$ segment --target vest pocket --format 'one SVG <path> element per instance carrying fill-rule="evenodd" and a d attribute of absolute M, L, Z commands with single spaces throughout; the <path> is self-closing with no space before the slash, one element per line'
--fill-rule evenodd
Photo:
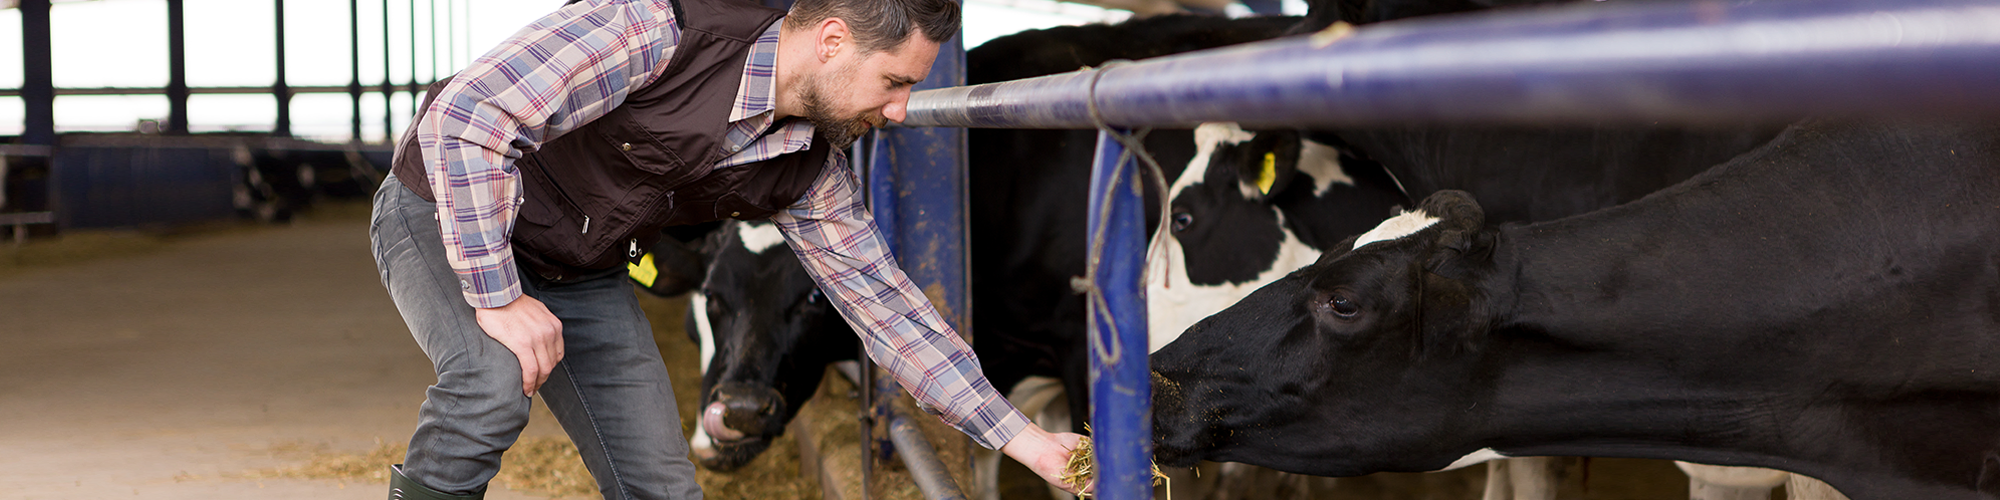
<path fill-rule="evenodd" d="M 654 133 L 632 119 L 629 112 L 620 112 L 618 117 L 605 117 L 613 120 L 593 128 L 604 146 L 623 155 L 628 162 L 639 169 L 657 175 L 684 174 L 686 161 L 671 148 L 662 142 Z"/>
<path fill-rule="evenodd" d="M 515 230 L 511 239 L 521 249 L 526 249 L 546 259 L 571 265 L 581 265 L 594 248 L 605 245 L 612 239 L 606 230 L 609 220 L 593 220 L 593 215 L 550 179 L 544 161 L 524 159 L 517 166 L 518 177 L 523 184 L 523 193 L 526 201 L 519 210 Z"/>

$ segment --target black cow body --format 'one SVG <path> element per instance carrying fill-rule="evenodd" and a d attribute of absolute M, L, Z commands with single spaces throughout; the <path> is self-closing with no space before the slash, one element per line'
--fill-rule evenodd
<path fill-rule="evenodd" d="M 1785 126 L 1752 124 L 1740 126 L 1700 128 L 1614 125 L 1567 127 L 1440 126 L 1344 129 L 1309 133 L 1310 137 L 1353 152 L 1388 169 L 1412 198 L 1419 200 L 1441 190 L 1462 190 L 1480 194 L 1490 221 L 1498 223 L 1554 220 L 1628 202 L 1682 181 L 1771 141 Z"/>
<path fill-rule="evenodd" d="M 2000 129 L 1989 125 L 1810 122 L 1790 128 L 1772 143 L 1652 196 L 1625 205 L 1544 223 L 1488 227 L 1480 205 L 1455 190 L 1434 194 L 1418 209 L 1360 237 L 1361 247 L 1330 251 L 1317 263 L 1259 290 L 1154 354 L 1158 458 L 1179 465 L 1199 459 L 1238 461 L 1309 474 L 1339 476 L 1438 469 L 1485 448 L 1509 455 L 1570 455 L 1653 458 L 1777 468 L 1821 477 L 1856 499 L 1991 498 L 2000 492 L 2000 373 L 1988 373 L 2000 356 L 2000 206 Z"/>

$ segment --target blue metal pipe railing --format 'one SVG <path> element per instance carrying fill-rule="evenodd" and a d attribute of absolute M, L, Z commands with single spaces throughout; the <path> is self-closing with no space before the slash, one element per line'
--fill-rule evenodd
<path fill-rule="evenodd" d="M 1806 114 L 1959 114 L 2000 112 L 2000 26 L 2000 3 L 1984 0 L 1809 1 L 1594 4 L 1412 20 L 1353 28 L 1344 38 L 1328 32 L 1154 59 L 1106 69 L 919 93 L 911 98 L 906 125 L 1023 128 L 1093 128 L 1090 106 L 1094 78 L 1097 113 L 1111 126 L 1189 126 L 1208 121 L 1235 121 L 1247 126 L 1327 126 L 1438 121 L 1528 123 L 1631 121 L 1690 123 L 1793 118 Z"/>
<path fill-rule="evenodd" d="M 1105 500 L 1151 498 L 1151 388 L 1147 365 L 1148 331 L 1146 305 L 1139 287 L 1146 249 L 1146 220 L 1142 174 L 1122 144 L 1110 135 L 1124 131 L 1100 131 L 1091 183 L 1087 229 L 1090 238 L 1088 267 L 1094 295 L 1089 305 L 1089 371 L 1092 411 L 1090 415 L 1093 441 L 1107 445 L 1095 447 L 1096 492 Z"/>

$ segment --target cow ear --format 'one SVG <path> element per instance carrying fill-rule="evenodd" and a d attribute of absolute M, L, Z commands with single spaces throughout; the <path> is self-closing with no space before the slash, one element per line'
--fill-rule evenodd
<path fill-rule="evenodd" d="M 1425 269 L 1431 273 L 1458 281 L 1471 280 L 1476 270 L 1481 269 L 1489 262 L 1494 235 L 1484 228 L 1483 211 L 1471 195 L 1463 191 L 1445 190 L 1434 194 L 1426 198 L 1418 210 L 1438 219 L 1439 231 L 1424 262 Z"/>
<path fill-rule="evenodd" d="M 683 242 L 671 235 L 663 235 L 639 263 L 628 265 L 628 277 L 648 292 L 658 296 L 675 296 L 691 291 L 699 287 L 705 278 L 707 257 L 698 249 L 707 245 L 697 246 L 696 242 Z"/>
<path fill-rule="evenodd" d="M 1490 267 L 1494 236 L 1491 230 L 1462 230 L 1448 229 L 1440 233 L 1431 251 L 1425 260 L 1424 266 L 1428 273 L 1456 281 L 1468 282 L 1477 278 L 1480 271 Z"/>
<path fill-rule="evenodd" d="M 1291 131 L 1266 131 L 1256 133 L 1255 137 L 1241 149 L 1248 153 L 1238 161 L 1237 175 L 1246 197 L 1265 203 L 1279 193 L 1283 192 L 1298 175 L 1302 146 L 1298 133 Z"/>
<path fill-rule="evenodd" d="M 1484 227 L 1483 211 L 1470 194 L 1460 191 L 1441 191 L 1426 198 L 1419 208 L 1423 213 L 1439 219 L 1435 238 L 1423 261 L 1421 304 L 1423 355 L 1463 352 L 1476 346 L 1492 317 L 1477 281 L 1490 267 L 1495 234 Z"/>

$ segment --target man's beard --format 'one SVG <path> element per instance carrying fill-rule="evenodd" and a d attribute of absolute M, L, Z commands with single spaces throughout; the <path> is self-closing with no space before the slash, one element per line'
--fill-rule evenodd
<path fill-rule="evenodd" d="M 836 117 L 831 105 L 826 100 L 821 79 L 810 80 L 800 94 L 806 117 L 814 126 L 821 139 L 835 149 L 845 149 L 871 128 L 881 124 L 869 117 L 870 110 L 850 117 Z"/>

